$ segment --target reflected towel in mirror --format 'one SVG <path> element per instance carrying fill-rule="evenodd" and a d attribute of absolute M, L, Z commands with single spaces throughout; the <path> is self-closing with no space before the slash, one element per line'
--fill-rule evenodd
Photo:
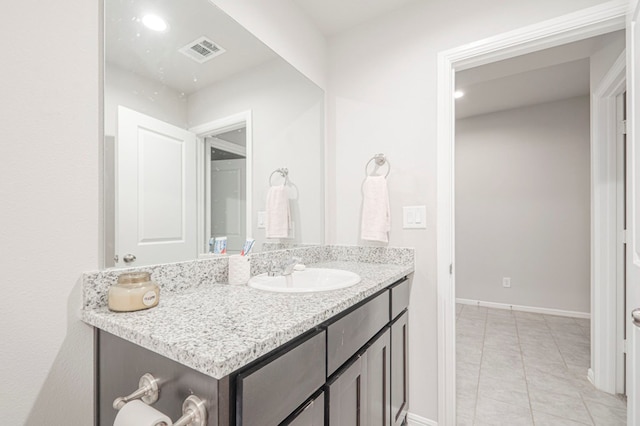
<path fill-rule="evenodd" d="M 361 231 L 361 239 L 372 241 L 388 242 L 388 233 L 390 230 L 390 207 L 387 183 L 385 176 L 368 176 L 363 185 L 363 201 Z"/>
<path fill-rule="evenodd" d="M 270 187 L 267 194 L 266 207 L 266 238 L 288 238 L 291 221 L 290 206 L 287 187 L 283 185 L 274 186 Z"/>

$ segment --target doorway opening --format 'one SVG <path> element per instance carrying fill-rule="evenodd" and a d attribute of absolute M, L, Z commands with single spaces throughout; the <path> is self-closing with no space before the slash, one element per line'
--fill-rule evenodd
<path fill-rule="evenodd" d="M 198 154 L 198 181 L 203 190 L 198 193 L 202 195 L 198 200 L 198 254 L 200 258 L 210 256 L 210 240 L 215 237 L 227 236 L 227 253 L 240 253 L 245 239 L 251 236 L 252 217 L 251 213 L 252 199 L 252 112 L 249 110 L 192 128 L 190 131 L 196 134 L 200 143 Z"/>
<path fill-rule="evenodd" d="M 438 329 L 439 345 L 439 425 L 455 425 L 455 406 L 455 362 L 456 358 L 455 329 L 456 308 L 455 303 L 455 280 L 456 274 L 454 212 L 454 139 L 455 135 L 454 104 L 455 72 L 569 43 L 622 29 L 626 10 L 625 5 L 605 4 L 563 17 L 447 51 L 439 53 L 438 94 L 438 228 L 437 234 L 438 250 L 438 311 L 439 325 Z M 602 230 L 593 227 L 603 213 L 598 206 L 604 196 L 610 196 L 611 192 L 592 193 L 592 234 L 599 236 Z M 596 160 L 603 160 L 597 151 L 592 158 L 593 179 L 600 178 L 600 170 Z M 594 315 L 599 312 L 592 308 Z M 604 235 L 609 235 L 605 229 Z M 592 248 L 598 246 L 592 243 Z"/>
<path fill-rule="evenodd" d="M 240 253 L 247 235 L 246 183 L 247 179 L 246 130 L 246 125 L 241 124 L 242 127 L 232 129 L 217 133 L 205 138 L 205 151 L 206 155 L 205 164 L 205 237 L 213 238 L 223 236 L 227 236 L 227 253 Z"/>

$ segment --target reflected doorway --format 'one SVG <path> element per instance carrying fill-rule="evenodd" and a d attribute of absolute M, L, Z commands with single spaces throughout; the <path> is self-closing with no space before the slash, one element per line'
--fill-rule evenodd
<path fill-rule="evenodd" d="M 247 175 L 246 128 L 244 124 L 239 128 L 225 131 L 205 138 L 206 166 L 206 182 L 208 186 L 206 190 L 207 199 L 206 204 L 206 235 L 210 238 L 227 236 L 227 252 L 232 253 L 239 253 L 246 238 L 247 199 L 246 186 Z"/>

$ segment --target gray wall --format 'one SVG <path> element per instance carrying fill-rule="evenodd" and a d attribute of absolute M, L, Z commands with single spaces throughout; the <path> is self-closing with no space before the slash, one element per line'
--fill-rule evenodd
<path fill-rule="evenodd" d="M 570 99 L 473 117 L 456 121 L 456 293 L 457 298 L 584 312 L 590 312 L 590 173 L 589 96 Z M 502 277 L 511 277 L 511 288 L 502 288 Z"/>

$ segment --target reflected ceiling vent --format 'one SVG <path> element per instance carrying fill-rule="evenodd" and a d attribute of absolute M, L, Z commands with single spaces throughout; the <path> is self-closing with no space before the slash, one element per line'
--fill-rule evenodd
<path fill-rule="evenodd" d="M 226 50 L 211 40 L 206 37 L 201 37 L 179 49 L 180 52 L 199 63 L 204 63 L 225 52 Z"/>

